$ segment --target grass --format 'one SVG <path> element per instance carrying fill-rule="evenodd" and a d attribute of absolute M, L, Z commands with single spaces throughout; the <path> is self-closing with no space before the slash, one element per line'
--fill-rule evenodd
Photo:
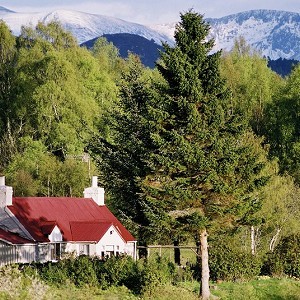
<path fill-rule="evenodd" d="M 278 279 L 278 278 L 259 277 L 258 279 L 247 282 L 224 282 L 216 284 L 212 283 L 211 286 L 211 294 L 216 297 L 223 300 L 300 300 L 300 281 L 298 280 L 287 278 Z M 196 294 L 198 294 L 199 290 L 199 283 L 195 282 L 181 283 L 187 288 L 188 288 Z"/>
<path fill-rule="evenodd" d="M 24 275 L 14 266 L 9 266 L 1 269 L 0 280 L 0 300 L 20 299 L 24 300 L 28 299 L 33 300 L 87 300 L 85 299 L 97 300 L 179 300 L 194 300 L 198 299 L 199 293 L 199 283 L 183 277 L 182 280 L 175 285 L 168 284 L 162 285 L 155 285 L 145 291 L 145 295 L 135 295 L 127 288 L 123 286 L 119 287 L 113 287 L 103 290 L 99 287 L 94 287 L 84 286 L 78 289 L 73 283 L 63 284 L 59 287 L 48 285 L 35 277 Z M 231 282 L 211 283 L 211 294 L 213 299 L 232 300 L 300 300 L 300 279 L 282 278 L 258 277 L 257 279 L 247 282 Z"/>
<path fill-rule="evenodd" d="M 162 287 L 158 287 L 142 296 L 136 296 L 129 290 L 125 286 L 119 287 L 113 287 L 106 290 L 102 290 L 98 288 L 77 288 L 73 286 L 67 286 L 59 288 L 51 287 L 46 295 L 45 300 L 87 300 L 85 299 L 94 300 L 160 300 L 178 300 L 178 295 L 180 295 L 180 300 L 198 300 L 199 296 L 190 289 L 182 286 L 167 285 Z"/>
<path fill-rule="evenodd" d="M 45 300 L 86 300 L 137 300 L 141 299 L 132 294 L 130 290 L 125 287 L 113 287 L 106 290 L 103 290 L 99 288 L 95 288 L 87 287 L 77 288 L 73 285 L 65 286 L 58 288 L 51 287 L 46 296 Z"/>
<path fill-rule="evenodd" d="M 125 287 L 116 287 L 105 290 L 94 288 L 75 288 L 74 286 L 57 289 L 51 288 L 48 292 L 46 299 L 50 300 L 54 299 L 59 300 L 67 299 L 82 300 L 88 299 L 95 300 L 178 300 L 179 295 L 181 300 L 194 300 L 199 299 L 199 283 L 195 281 L 182 282 L 175 286 L 169 285 L 158 287 L 142 297 L 134 295 Z M 221 300 L 300 300 L 300 281 L 286 278 L 281 279 L 271 278 L 259 278 L 248 282 L 224 282 L 216 284 L 211 283 L 211 294 Z"/>

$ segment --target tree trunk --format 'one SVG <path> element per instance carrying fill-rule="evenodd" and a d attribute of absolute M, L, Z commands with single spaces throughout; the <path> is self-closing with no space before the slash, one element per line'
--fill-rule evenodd
<path fill-rule="evenodd" d="M 181 264 L 180 250 L 179 246 L 179 242 L 178 240 L 174 240 L 173 245 L 174 243 L 174 260 L 175 264 L 176 264 L 180 266 Z"/>
<path fill-rule="evenodd" d="M 276 242 L 279 236 L 281 229 L 282 228 L 277 228 L 276 233 L 272 238 L 270 242 L 269 249 L 272 253 L 273 252 L 275 247 Z"/>
<path fill-rule="evenodd" d="M 201 280 L 200 295 L 200 299 L 205 300 L 209 300 L 210 296 L 209 279 L 209 274 L 208 253 L 208 248 L 207 233 L 206 229 L 205 229 L 201 231 L 200 235 L 200 239 L 201 259 Z"/>
<path fill-rule="evenodd" d="M 254 226 L 251 226 L 251 251 L 252 255 L 255 255 L 256 251 L 256 247 L 255 236 L 255 230 Z"/>

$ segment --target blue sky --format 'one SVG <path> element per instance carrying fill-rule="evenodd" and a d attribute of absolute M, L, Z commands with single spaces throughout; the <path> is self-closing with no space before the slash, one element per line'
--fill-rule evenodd
<path fill-rule="evenodd" d="M 19 12 L 39 12 L 50 11 L 58 9 L 70 9 L 120 18 L 125 20 L 143 24 L 175 22 L 179 20 L 179 13 L 187 11 L 191 8 L 207 17 L 220 17 L 239 12 L 255 9 L 269 9 L 290 11 L 300 13 L 300 0 L 97 0 L 88 0 L 84 1 L 70 0 L 15 0 L 8 0 L 6 1 L 0 1 L 0 5 Z"/>

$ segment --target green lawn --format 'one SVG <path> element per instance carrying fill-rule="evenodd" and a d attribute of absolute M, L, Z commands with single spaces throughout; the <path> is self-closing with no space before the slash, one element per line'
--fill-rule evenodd
<path fill-rule="evenodd" d="M 198 299 L 199 285 L 196 281 L 180 283 L 176 286 L 170 286 L 160 287 L 143 297 L 133 295 L 129 290 L 124 287 L 112 288 L 105 291 L 97 289 L 86 289 L 88 288 L 79 289 L 72 287 L 64 287 L 60 289 L 55 289 L 53 288 L 48 292 L 47 299 L 70 299 L 79 300 L 79 299 L 106 300 L 178 300 L 178 295 L 180 295 L 180 300 L 194 300 Z M 285 279 L 261 278 L 250 282 L 237 283 L 225 282 L 216 284 L 212 283 L 211 286 L 211 292 L 213 296 L 218 297 L 223 300 L 300 300 L 300 280 Z"/>
<path fill-rule="evenodd" d="M 257 280 L 253 280 L 249 282 L 242 282 L 238 283 L 230 282 L 225 282 L 216 284 L 212 283 L 211 286 L 211 294 L 223 300 L 300 300 L 300 281 L 286 278 L 282 279 L 270 278 L 259 277 Z M 199 291 L 198 283 L 183 283 L 191 289 L 194 287 L 194 292 Z"/>

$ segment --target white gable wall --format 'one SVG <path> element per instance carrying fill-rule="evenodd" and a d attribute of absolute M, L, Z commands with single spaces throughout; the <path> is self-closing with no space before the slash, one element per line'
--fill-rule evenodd
<path fill-rule="evenodd" d="M 51 243 L 52 242 L 61 242 L 63 239 L 62 234 L 59 228 L 57 227 L 59 226 L 55 226 L 51 233 L 48 237 Z"/>
<path fill-rule="evenodd" d="M 107 255 L 112 256 L 110 255 L 115 255 L 118 253 L 125 253 L 126 243 L 121 237 L 119 233 L 113 225 L 111 225 L 101 239 L 96 245 L 96 251 L 99 256 Z"/>

